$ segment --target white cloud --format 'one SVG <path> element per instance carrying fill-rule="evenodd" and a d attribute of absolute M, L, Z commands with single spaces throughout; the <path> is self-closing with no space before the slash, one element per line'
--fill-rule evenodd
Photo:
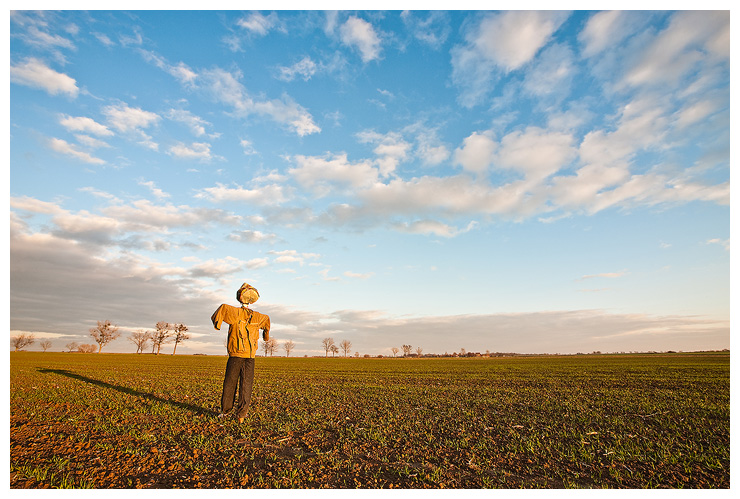
<path fill-rule="evenodd" d="M 407 159 L 407 154 L 412 145 L 405 141 L 399 133 L 393 132 L 382 134 L 372 131 L 365 131 L 356 134 L 361 143 L 368 143 L 377 144 L 373 152 L 379 157 L 376 161 L 378 165 L 381 176 L 386 177 L 393 173 L 396 169 L 399 163 Z"/>
<path fill-rule="evenodd" d="M 243 230 L 241 231 L 236 231 L 229 234 L 228 238 L 233 241 L 252 243 L 261 243 L 263 242 L 272 243 L 277 240 L 277 236 L 273 234 L 264 233 L 260 231 L 252 230 Z"/>
<path fill-rule="evenodd" d="M 101 191 L 92 187 L 83 187 L 78 189 L 81 192 L 85 192 L 91 194 L 92 196 L 113 201 L 119 201 L 114 195 L 104 191 Z"/>
<path fill-rule="evenodd" d="M 206 126 L 211 126 L 211 123 L 193 114 L 189 111 L 180 109 L 170 109 L 167 114 L 167 117 L 171 120 L 185 124 L 191 131 L 194 135 L 198 137 L 206 135 Z"/>
<path fill-rule="evenodd" d="M 438 144 L 427 138 L 417 137 L 418 143 L 416 151 L 417 155 L 425 165 L 438 165 L 444 162 L 452 155 L 446 145 L 442 144 Z"/>
<path fill-rule="evenodd" d="M 660 163 L 646 172 L 633 173 L 630 168 L 635 155 L 651 148 L 663 137 L 671 122 L 659 102 L 641 97 L 624 106 L 612 130 L 598 130 L 587 134 L 579 148 L 573 135 L 569 132 L 531 127 L 509 133 L 497 142 L 490 131 L 472 133 L 455 152 L 453 160 L 474 176 L 463 174 L 444 177 L 428 176 L 406 179 L 398 178 L 384 179 L 369 160 L 350 162 L 345 154 L 320 157 L 296 156 L 293 160 L 297 166 L 287 172 L 300 185 L 319 197 L 329 194 L 350 196 L 349 200 L 338 200 L 317 214 L 308 209 L 286 209 L 269 213 L 272 223 L 315 223 L 331 226 L 349 226 L 360 230 L 386 223 L 402 231 L 452 237 L 463 232 L 456 227 L 461 218 L 493 215 L 520 221 L 535 216 L 545 222 L 561 219 L 577 212 L 592 214 L 611 207 L 650 206 L 660 204 L 675 204 L 698 200 L 723 204 L 729 203 L 729 183 L 706 184 L 692 177 L 688 170 L 676 171 L 672 176 Z M 357 135 L 360 140 L 375 144 L 401 135 L 365 131 Z M 388 151 L 405 151 L 406 147 L 395 150 L 391 145 Z M 405 131 L 412 133 L 419 128 L 412 127 Z M 507 170 L 515 175 L 500 175 Z"/>
<path fill-rule="evenodd" d="M 253 107 L 253 111 L 259 114 L 264 114 L 270 117 L 279 123 L 285 124 L 295 133 L 300 136 L 308 135 L 320 132 L 321 128 L 314 122 L 312 116 L 303 107 L 299 105 L 289 96 L 283 95 L 281 99 L 274 99 L 267 101 L 262 101 L 254 102 Z"/>
<path fill-rule="evenodd" d="M 298 166 L 287 171 L 300 186 L 309 189 L 319 196 L 326 195 L 335 188 L 340 187 L 357 189 L 370 186 L 377 181 L 379 174 L 377 169 L 373 167 L 369 161 L 364 161 L 353 163 L 349 162 L 346 154 L 321 157 L 297 155 L 293 159 Z"/>
<path fill-rule="evenodd" d="M 612 131 L 597 130 L 587 133 L 580 147 L 580 158 L 587 163 L 610 165 L 631 159 L 634 153 L 640 150 L 651 148 L 662 143 L 670 123 L 664 104 L 661 99 L 654 96 L 637 97 L 621 108 L 617 127 Z"/>
<path fill-rule="evenodd" d="M 550 39 L 553 34 L 567 18 L 567 14 L 549 11 L 508 11 L 504 13 L 484 16 L 477 29 L 469 40 L 482 58 L 491 61 L 497 66 L 508 72 L 518 69 L 534 58 L 537 53 Z"/>
<path fill-rule="evenodd" d="M 205 262 L 196 264 L 191 267 L 188 272 L 192 277 L 222 278 L 241 271 L 247 267 L 247 263 L 235 257 L 228 256 L 220 259 L 211 259 Z"/>
<path fill-rule="evenodd" d="M 79 150 L 76 146 L 67 142 L 62 139 L 54 138 L 50 138 L 48 141 L 48 145 L 53 151 L 70 156 L 89 164 L 105 164 L 106 162 L 99 158 L 93 156 L 87 152 Z"/>
<path fill-rule="evenodd" d="M 479 20 L 468 27 L 465 34 L 466 43 L 452 48 L 453 83 L 461 88 L 460 102 L 468 108 L 478 104 L 491 89 L 499 74 L 503 74 L 518 70 L 531 61 L 541 49 L 548 43 L 555 32 L 568 17 L 567 13 L 551 11 L 507 11 L 502 13 L 484 14 Z"/>
<path fill-rule="evenodd" d="M 669 83 L 674 84 L 700 63 L 708 63 L 729 59 L 730 35 L 730 11 L 685 11 L 676 13 L 672 18 L 668 27 L 657 35 L 648 46 L 641 48 L 639 61 L 629 69 L 625 77 L 625 83 L 634 86 L 646 85 L 655 86 Z"/>
<path fill-rule="evenodd" d="M 10 207 L 16 209 L 33 213 L 52 214 L 63 213 L 64 211 L 58 204 L 39 200 L 26 196 L 21 197 L 10 197 Z"/>
<path fill-rule="evenodd" d="M 187 87 L 191 87 L 195 85 L 198 75 L 189 67 L 181 62 L 176 65 L 167 67 L 167 71 L 179 81 Z"/>
<path fill-rule="evenodd" d="M 173 66 L 160 56 L 151 52 L 141 51 L 142 55 L 149 61 L 171 74 L 189 89 L 197 89 L 205 92 L 222 104 L 229 106 L 237 116 L 244 118 L 252 114 L 264 115 L 286 127 L 298 135 L 302 136 L 320 132 L 321 128 L 315 123 L 311 114 L 287 95 L 283 95 L 280 99 L 257 99 L 253 98 L 239 80 L 243 77 L 240 71 L 232 72 L 217 67 L 212 69 L 204 70 L 198 73 L 183 63 Z M 188 117 L 182 114 L 174 113 L 173 119 L 183 118 L 192 126 L 202 125 L 208 122 L 195 120 L 192 116 Z"/>
<path fill-rule="evenodd" d="M 280 99 L 264 100 L 254 100 L 239 81 L 241 74 L 233 73 L 218 68 L 202 72 L 200 78 L 203 82 L 203 88 L 207 89 L 217 100 L 232 107 L 239 116 L 245 117 L 251 114 L 258 114 L 265 115 L 279 123 L 285 125 L 299 136 L 309 135 L 321 131 L 320 127 L 314 123 L 312 116 L 304 108 L 293 101 L 289 96 L 285 95 Z"/>
<path fill-rule="evenodd" d="M 240 145 L 242 148 L 245 155 L 252 155 L 257 154 L 257 151 L 254 149 L 251 141 L 246 139 L 242 139 L 241 141 L 240 139 Z"/>
<path fill-rule="evenodd" d="M 569 134 L 558 132 L 551 132 L 535 127 L 530 127 L 523 131 L 512 132 L 503 138 L 497 152 L 496 167 L 510 168 L 524 173 L 525 178 L 538 181 L 552 175 L 569 164 L 575 157 L 577 152 L 574 146 L 574 138 Z"/>
<path fill-rule="evenodd" d="M 127 46 L 131 45 L 138 46 L 142 45 L 143 41 L 142 35 L 138 26 L 134 26 L 132 34 L 123 34 L 119 35 L 119 41 L 123 46 Z"/>
<path fill-rule="evenodd" d="M 338 24 L 339 12 L 335 10 L 326 10 L 325 13 L 324 33 L 328 36 L 332 35 L 335 31 Z"/>
<path fill-rule="evenodd" d="M 49 50 L 58 47 L 69 49 L 75 49 L 74 45 L 70 40 L 59 35 L 53 35 L 39 29 L 38 26 L 30 26 L 26 34 L 25 40 L 26 42 L 44 49 Z"/>
<path fill-rule="evenodd" d="M 723 247 L 726 251 L 730 252 L 730 239 L 726 239 L 714 238 L 709 240 L 708 241 L 707 239 L 706 244 L 717 244 Z"/>
<path fill-rule="evenodd" d="M 356 48 L 360 53 L 363 62 L 368 62 L 380 58 L 381 46 L 381 40 L 370 23 L 362 19 L 352 16 L 339 29 L 342 42 L 346 45 Z"/>
<path fill-rule="evenodd" d="M 209 199 L 214 202 L 220 203 L 227 202 L 244 202 L 261 206 L 278 205 L 286 201 L 290 196 L 289 190 L 283 186 L 276 184 L 272 184 L 252 189 L 248 189 L 241 187 L 235 187 L 231 188 L 218 183 L 216 187 L 205 188 L 194 197 L 201 199 Z"/>
<path fill-rule="evenodd" d="M 557 177 L 553 180 L 550 192 L 551 198 L 556 205 L 566 209 L 574 209 L 591 206 L 595 206 L 598 193 L 605 189 L 613 187 L 629 179 L 629 171 L 626 165 L 609 166 L 601 165 L 587 165 L 577 170 L 576 175 L 565 175 Z"/>
<path fill-rule="evenodd" d="M 567 97 L 570 91 L 571 82 L 576 70 L 571 50 L 564 44 L 554 44 L 544 49 L 541 54 L 534 63 L 533 67 L 526 74 L 523 85 L 524 91 L 541 98 L 546 97 L 556 98 L 556 103 Z"/>
<path fill-rule="evenodd" d="M 421 160 L 424 165 L 435 166 L 447 161 L 450 157 L 451 153 L 447 146 L 439 138 L 439 129 L 436 127 L 431 127 L 426 125 L 420 121 L 407 126 L 403 128 L 403 133 L 414 136 L 415 144 L 414 152 L 415 156 Z"/>
<path fill-rule="evenodd" d="M 168 204 L 161 205 L 155 204 L 148 200 L 143 199 L 134 201 L 129 205 L 114 205 L 106 207 L 102 210 L 104 214 L 122 223 L 122 230 L 130 231 L 159 232 L 177 227 L 206 226 L 211 224 L 238 225 L 241 221 L 240 217 L 220 210 Z"/>
<path fill-rule="evenodd" d="M 103 245 L 107 245 L 112 243 L 114 237 L 121 234 L 123 229 L 121 222 L 114 218 L 92 214 L 84 209 L 77 213 L 73 213 L 66 211 L 56 214 L 53 218 L 53 222 L 57 228 L 53 233 L 58 236 L 88 243 L 93 243 Z"/>
<path fill-rule="evenodd" d="M 72 41 L 64 36 L 49 32 L 54 30 L 63 31 L 72 36 L 76 36 L 79 29 L 76 25 L 59 26 L 54 15 L 49 15 L 48 11 L 11 11 L 10 21 L 14 29 L 13 38 L 17 38 L 37 52 L 42 51 L 48 52 L 52 58 L 61 63 L 66 63 L 66 57 L 62 50 L 74 51 L 76 47 Z"/>
<path fill-rule="evenodd" d="M 493 163 L 495 151 L 497 147 L 497 144 L 493 137 L 491 132 L 486 131 L 481 133 L 474 132 L 463 140 L 463 145 L 455 150 L 454 155 L 454 163 L 461 166 L 466 171 L 480 175 L 485 173 Z"/>
<path fill-rule="evenodd" d="M 101 43 L 107 47 L 111 47 L 115 45 L 115 41 L 114 43 L 106 34 L 97 32 L 92 33 Z"/>
<path fill-rule="evenodd" d="M 416 39 L 434 48 L 440 48 L 445 42 L 450 33 L 449 16 L 445 11 L 432 11 L 427 13 L 426 18 L 422 18 L 422 13 L 411 11 L 403 11 L 400 16 L 405 25 Z"/>
<path fill-rule="evenodd" d="M 330 268 L 324 268 L 318 272 L 321 276 L 324 281 L 331 282 L 336 282 L 341 280 L 341 278 L 334 276 L 329 276 Z"/>
<path fill-rule="evenodd" d="M 653 204 L 668 202 L 682 202 L 701 199 L 725 203 L 725 184 L 706 186 L 691 180 L 680 180 L 663 173 L 650 171 L 633 175 L 629 169 L 637 154 L 654 149 L 664 143 L 672 121 L 681 120 L 681 115 L 671 118 L 662 99 L 653 96 L 635 98 L 622 107 L 613 129 L 595 130 L 586 134 L 579 148 L 579 158 L 582 165 L 574 175 L 564 175 L 553 179 L 550 195 L 555 205 L 563 207 L 579 207 L 593 213 L 609 207 L 635 203 Z M 687 114 L 684 119 L 689 120 L 691 114 Z M 707 112 L 699 109 L 693 112 Z"/>
<path fill-rule="evenodd" d="M 592 57 L 598 55 L 607 48 L 619 45 L 621 41 L 631 34 L 630 23 L 631 13 L 623 11 L 603 11 L 595 14 L 589 19 L 585 27 L 578 37 L 583 46 L 582 52 L 585 57 Z"/>
<path fill-rule="evenodd" d="M 197 73 L 184 63 L 180 62 L 175 65 L 170 64 L 162 57 L 150 51 L 139 49 L 139 52 L 145 60 L 152 63 L 160 69 L 164 70 L 179 81 L 183 85 L 187 88 L 193 88 L 197 81 L 198 76 Z"/>
<path fill-rule="evenodd" d="M 210 161 L 213 157 L 210 148 L 210 143 L 194 142 L 192 144 L 188 145 L 182 143 L 178 143 L 170 147 L 167 154 L 183 159 L 197 159 L 203 161 Z"/>
<path fill-rule="evenodd" d="M 484 181 L 479 181 L 467 175 L 458 175 L 449 177 L 440 177 L 426 176 L 408 180 L 394 179 L 387 183 L 375 183 L 369 188 L 358 191 L 355 195 L 360 204 L 355 210 L 351 207 L 346 207 L 345 212 L 354 215 L 383 217 L 406 215 L 426 217 L 433 213 L 442 213 L 448 216 L 457 216 L 478 213 L 500 213 L 516 207 L 516 201 L 523 194 L 515 189 L 507 191 L 503 188 L 493 188 Z"/>
<path fill-rule="evenodd" d="M 153 195 L 159 199 L 170 197 L 170 194 L 167 193 L 156 187 L 155 183 L 152 181 L 138 181 L 139 185 L 145 186 L 150 190 Z"/>
<path fill-rule="evenodd" d="M 35 58 L 28 58 L 23 62 L 11 66 L 10 71 L 10 81 L 14 83 L 44 90 L 51 95 L 65 94 L 73 98 L 77 97 L 79 90 L 75 79 L 51 69 L 41 61 Z"/>
<path fill-rule="evenodd" d="M 432 235 L 449 238 L 468 232 L 473 229 L 478 225 L 475 221 L 470 222 L 466 227 L 462 229 L 434 220 L 419 220 L 407 223 L 397 223 L 392 226 L 399 231 L 413 234 Z"/>
<path fill-rule="evenodd" d="M 96 138 L 81 134 L 75 134 L 75 137 L 80 144 L 91 149 L 102 148 L 109 148 L 110 146 L 109 144 L 103 141 Z"/>
<path fill-rule="evenodd" d="M 269 15 L 265 16 L 258 12 L 254 12 L 237 21 L 237 25 L 255 35 L 264 36 L 278 23 L 278 19 L 277 14 L 273 12 Z"/>
<path fill-rule="evenodd" d="M 603 273 L 596 274 L 584 275 L 577 280 L 584 280 L 598 278 L 617 278 L 622 277 L 628 273 L 625 269 L 623 271 Z"/>
<path fill-rule="evenodd" d="M 677 113 L 676 122 L 676 126 L 679 128 L 684 128 L 697 123 L 701 121 L 718 110 L 719 110 L 721 104 L 715 100 L 703 99 L 695 102 L 682 109 Z"/>
<path fill-rule="evenodd" d="M 92 119 L 87 117 L 73 117 L 65 115 L 60 118 L 60 124 L 70 131 L 88 133 L 99 136 L 112 136 L 113 132 L 103 125 L 98 123 Z"/>
<path fill-rule="evenodd" d="M 139 132 L 143 129 L 154 125 L 159 121 L 160 117 L 155 113 L 136 108 L 129 107 L 127 104 L 122 103 L 120 104 L 107 106 L 102 110 L 103 114 L 107 116 L 110 126 L 122 133 Z"/>
<path fill-rule="evenodd" d="M 266 258 L 254 258 L 246 262 L 246 267 L 250 269 L 257 269 L 267 267 L 269 264 L 269 260 Z"/>
<path fill-rule="evenodd" d="M 278 67 L 279 73 L 277 77 L 279 80 L 286 81 L 292 81 L 298 77 L 305 81 L 310 80 L 313 75 L 317 72 L 318 68 L 316 63 L 309 57 L 305 55 L 305 57 L 291 66 L 287 67 Z"/>
<path fill-rule="evenodd" d="M 297 250 L 280 250 L 282 251 L 273 250 L 267 252 L 272 255 L 276 255 L 274 259 L 275 262 L 284 264 L 297 263 L 301 266 L 305 265 L 306 260 L 318 260 L 322 255 L 315 253 L 298 252 Z"/>

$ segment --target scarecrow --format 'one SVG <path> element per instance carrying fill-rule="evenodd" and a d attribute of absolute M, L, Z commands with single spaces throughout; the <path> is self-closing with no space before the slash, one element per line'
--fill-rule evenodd
<path fill-rule="evenodd" d="M 211 318 L 215 329 L 220 330 L 223 321 L 229 324 L 227 347 L 229 357 L 227 363 L 221 400 L 221 412 L 218 417 L 223 418 L 229 415 L 233 408 L 236 400 L 236 416 L 241 424 L 245 418 L 251 399 L 254 376 L 254 366 L 258 343 L 260 328 L 263 332 L 263 340 L 269 340 L 270 322 L 270 317 L 247 307 L 258 300 L 260 295 L 254 287 L 245 282 L 236 293 L 237 300 L 241 303 L 241 307 L 235 307 L 223 303 L 214 313 Z M 237 384 L 239 389 L 237 401 Z"/>

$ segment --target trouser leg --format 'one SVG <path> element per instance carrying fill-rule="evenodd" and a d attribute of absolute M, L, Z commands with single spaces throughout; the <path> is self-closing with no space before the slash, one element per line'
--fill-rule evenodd
<path fill-rule="evenodd" d="M 239 361 L 240 359 L 233 357 L 229 357 L 224 378 L 222 395 L 221 400 L 221 412 L 225 414 L 232 410 L 235 401 L 237 386 L 240 376 L 241 367 Z"/>
<path fill-rule="evenodd" d="M 237 417 L 242 418 L 246 416 L 251 400 L 254 376 L 254 368 L 255 358 L 246 358 L 240 360 L 244 361 L 241 365 L 239 381 L 239 395 L 237 409 Z"/>

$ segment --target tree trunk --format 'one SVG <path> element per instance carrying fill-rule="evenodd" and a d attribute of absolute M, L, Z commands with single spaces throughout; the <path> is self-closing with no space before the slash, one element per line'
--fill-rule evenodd
<path fill-rule="evenodd" d="M 174 345 L 173 354 L 171 355 L 175 355 L 175 352 L 177 347 L 178 341 L 176 340 Z"/>

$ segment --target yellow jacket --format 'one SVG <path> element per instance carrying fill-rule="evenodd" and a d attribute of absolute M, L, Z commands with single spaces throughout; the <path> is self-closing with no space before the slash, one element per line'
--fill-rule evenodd
<path fill-rule="evenodd" d="M 268 315 L 257 312 L 245 307 L 238 307 L 222 304 L 214 313 L 211 318 L 215 329 L 220 330 L 222 323 L 226 322 L 230 325 L 228 333 L 227 350 L 230 357 L 254 358 L 257 351 L 259 335 L 259 329 L 263 329 L 263 340 L 269 340 L 270 320 Z"/>

